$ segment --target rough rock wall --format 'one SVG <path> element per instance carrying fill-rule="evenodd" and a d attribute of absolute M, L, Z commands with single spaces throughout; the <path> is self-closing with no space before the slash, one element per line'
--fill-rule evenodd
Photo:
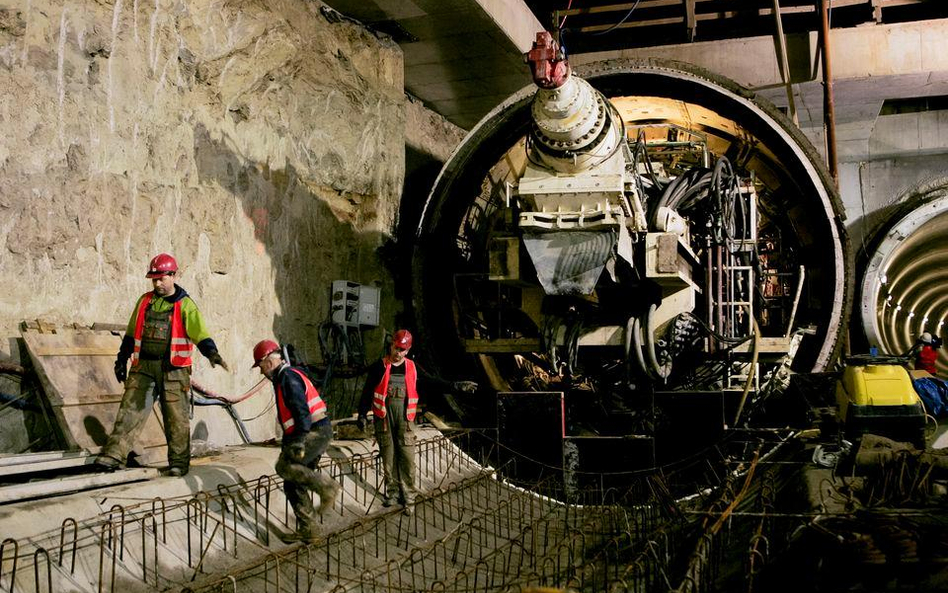
<path fill-rule="evenodd" d="M 269 335 L 294 343 L 308 360 L 319 360 L 317 327 L 328 318 L 330 282 L 337 278 L 381 286 L 382 324 L 387 330 L 398 306 L 391 297 L 391 278 L 379 262 L 375 250 L 392 231 L 403 183 L 405 126 L 401 52 L 393 42 L 381 40 L 356 25 L 323 15 L 320 2 L 292 0 L 79 0 L 63 3 L 45 0 L 0 3 L 0 269 L 0 357 L 18 358 L 19 321 L 40 318 L 56 323 L 126 323 L 137 296 L 151 288 L 143 273 L 151 256 L 164 250 L 175 255 L 182 267 L 178 281 L 194 297 L 232 372 L 213 369 L 199 356 L 194 379 L 220 392 L 239 393 L 260 378 L 249 369 L 253 343 Z M 206 422 L 211 443 L 235 442 L 237 434 L 221 409 L 197 409 L 198 419 Z M 256 440 L 277 434 L 272 411 L 250 424 Z M 238 411 L 246 418 L 265 411 L 272 396 L 250 398 Z M 381 329 L 368 333 L 367 342 L 380 342 Z"/>
<path fill-rule="evenodd" d="M 420 101 L 409 96 L 406 106 L 406 144 L 411 150 L 441 163 L 446 162 L 455 148 L 463 139 L 466 133 L 463 129 L 450 122 L 440 115 L 426 108 Z"/>

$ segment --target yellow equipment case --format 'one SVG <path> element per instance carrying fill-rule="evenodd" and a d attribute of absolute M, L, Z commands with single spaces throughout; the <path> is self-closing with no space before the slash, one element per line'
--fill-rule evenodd
<path fill-rule="evenodd" d="M 844 426 L 844 435 L 847 440 L 854 441 L 866 433 L 878 434 L 899 441 L 911 443 L 917 447 L 924 448 L 925 409 L 914 388 L 911 378 L 903 364 L 906 360 L 901 357 L 858 355 L 846 359 L 846 365 L 836 386 L 836 395 L 839 417 Z"/>

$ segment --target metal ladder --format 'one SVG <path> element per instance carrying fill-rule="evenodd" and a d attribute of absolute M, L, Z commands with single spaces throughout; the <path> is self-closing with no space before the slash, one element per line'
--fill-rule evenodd
<path fill-rule="evenodd" d="M 725 325 L 723 333 L 733 337 L 749 335 L 753 332 L 752 318 L 756 315 L 752 290 L 755 285 L 755 276 L 753 266 L 740 263 L 739 255 L 751 253 L 757 248 L 757 197 L 753 182 L 740 186 L 738 198 L 743 204 L 742 210 L 745 214 L 742 224 L 746 232 L 742 232 L 742 238 L 730 238 L 725 242 L 726 249 L 722 277 L 725 282 L 724 298 L 720 304 Z M 753 362 L 733 360 L 727 366 L 725 381 L 725 390 L 744 390 Z M 759 387 L 759 369 L 755 367 L 752 389 L 756 392 Z"/>

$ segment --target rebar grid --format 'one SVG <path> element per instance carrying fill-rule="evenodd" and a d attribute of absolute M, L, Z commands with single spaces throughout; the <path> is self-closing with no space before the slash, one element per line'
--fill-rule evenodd
<path fill-rule="evenodd" d="M 605 486 L 610 480 L 591 480 L 593 485 L 561 503 L 562 483 L 554 479 L 514 487 L 495 478 L 494 470 L 480 466 L 451 441 L 470 439 L 488 449 L 495 446 L 481 435 L 463 434 L 419 441 L 416 468 L 427 494 L 418 498 L 410 515 L 398 509 L 379 512 L 379 460 L 374 454 L 356 455 L 344 460 L 323 459 L 318 466 L 338 480 L 351 483 L 322 520 L 329 533 L 319 541 L 275 551 L 269 547 L 271 535 L 294 530 L 295 519 L 287 503 L 280 504 L 282 481 L 273 474 L 186 497 L 148 500 L 116 506 L 88 520 L 65 519 L 59 532 L 33 538 L 24 546 L 9 538 L 0 547 L 0 590 L 16 581 L 17 592 L 44 591 L 55 581 L 58 589 L 97 591 L 174 589 L 200 591 L 430 591 L 461 592 L 518 590 L 524 586 L 561 587 L 584 591 L 712 590 L 726 549 L 745 544 L 744 560 L 753 576 L 767 560 L 774 544 L 770 528 L 777 485 L 765 475 L 742 490 L 742 479 L 723 480 L 723 487 L 693 499 L 689 509 L 678 508 L 659 475 L 630 476 L 623 487 Z M 686 529 L 698 517 L 713 525 L 728 514 L 719 531 L 695 540 Z M 697 549 L 696 570 L 681 578 L 681 558 L 674 558 L 676 549 Z M 790 473 L 797 467 L 767 458 L 765 467 Z M 76 573 L 79 565 L 89 578 L 86 587 Z M 736 458 L 722 455 L 726 466 Z M 741 534 L 731 527 L 741 523 Z"/>
<path fill-rule="evenodd" d="M 268 555 L 239 573 L 232 573 L 187 590 L 196 591 L 222 591 L 236 580 L 241 589 L 299 591 L 304 579 L 307 590 L 369 591 L 495 591 L 527 585 L 570 586 L 596 591 L 613 575 L 618 575 L 625 544 L 653 525 L 641 523 L 650 513 L 633 514 L 619 507 L 584 507 L 568 505 L 502 484 L 484 473 L 419 500 L 412 515 L 391 513 L 353 525 L 314 544 Z M 301 571 L 307 575 L 305 579 L 298 578 Z"/>
<path fill-rule="evenodd" d="M 41 591 L 41 581 L 56 578 L 75 584 L 77 567 L 93 573 L 91 591 L 115 591 L 119 583 L 133 575 L 149 587 L 162 588 L 181 585 L 203 573 L 209 552 L 219 550 L 238 560 L 240 547 L 253 547 L 255 556 L 267 550 L 273 530 L 291 531 L 295 529 L 294 517 L 287 502 L 280 508 L 272 507 L 273 494 L 282 488 L 282 480 L 275 475 L 265 475 L 253 481 L 218 486 L 216 493 L 202 491 L 188 497 L 160 498 L 123 505 L 115 504 L 108 511 L 87 519 L 66 517 L 57 533 L 40 534 L 23 543 L 8 537 L 0 547 L 0 590 L 30 590 L 25 580 L 32 565 L 35 575 L 32 590 Z M 336 518 L 369 513 L 380 488 L 380 461 L 375 454 L 368 453 L 343 459 L 322 458 L 317 467 L 338 480 L 350 480 L 358 486 L 351 491 L 342 490 L 330 513 Z M 440 436 L 418 442 L 417 476 L 430 482 L 477 471 L 479 466 L 450 443 L 446 437 Z M 181 556 L 169 539 L 169 532 L 176 527 L 183 527 L 185 555 Z M 166 565 L 180 565 L 194 569 L 190 579 L 176 579 L 165 570 Z M 93 566 L 76 560 L 95 549 Z M 134 558 L 127 554 L 132 546 L 136 548 Z M 51 556 L 52 563 L 44 562 L 41 556 Z M 46 543 L 51 552 L 40 546 L 40 542 Z"/>

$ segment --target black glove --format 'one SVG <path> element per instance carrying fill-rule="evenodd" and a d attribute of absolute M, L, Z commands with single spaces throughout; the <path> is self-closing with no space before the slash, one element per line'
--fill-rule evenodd
<path fill-rule="evenodd" d="M 115 360 L 114 367 L 114 374 L 118 382 L 123 383 L 127 378 L 127 361 L 121 357 Z"/>
<path fill-rule="evenodd" d="M 216 351 L 209 352 L 207 356 L 208 360 L 212 363 L 212 367 L 220 366 L 226 371 L 230 371 L 228 366 L 219 353 L 215 350 Z"/>
<path fill-rule="evenodd" d="M 365 414 L 361 414 L 357 416 L 356 425 L 360 431 L 364 431 L 366 427 L 367 420 L 367 416 Z"/>
<path fill-rule="evenodd" d="M 473 381 L 458 381 L 453 383 L 453 388 L 455 392 L 462 393 L 475 393 L 478 388 L 478 384 Z"/>
<path fill-rule="evenodd" d="M 290 458 L 295 461 L 302 461 L 305 456 L 305 447 L 303 441 L 295 441 L 297 442 L 290 443 L 287 447 L 287 453 Z"/>
<path fill-rule="evenodd" d="M 114 366 L 114 373 L 118 382 L 123 383 L 127 378 L 127 363 L 134 351 L 134 341 L 133 337 L 126 334 L 123 338 L 120 347 Z"/>

